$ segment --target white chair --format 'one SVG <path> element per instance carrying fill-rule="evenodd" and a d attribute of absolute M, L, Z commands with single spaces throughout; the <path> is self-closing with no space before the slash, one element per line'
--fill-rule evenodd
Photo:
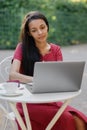
<path fill-rule="evenodd" d="M 9 105 L 7 101 L 6 102 L 4 101 L 3 103 L 3 100 L 0 100 L 0 121 L 1 125 L 0 129 L 3 130 L 7 130 L 8 125 L 9 124 L 8 121 L 10 121 L 11 126 L 8 126 L 12 128 L 10 129 L 12 130 L 17 130 L 17 126 L 15 120 L 15 116 L 13 112 L 11 112 L 11 107 L 10 109 Z M 13 56 L 9 56 L 5 58 L 0 62 L 0 82 L 5 82 L 9 80 L 9 74 L 10 68 L 12 57 Z M 6 110 L 5 108 L 6 106 Z M 7 110 L 9 111 L 6 111 Z M 10 130 L 9 128 L 8 129 Z"/>
<path fill-rule="evenodd" d="M 5 58 L 0 62 L 0 79 L 1 77 L 0 82 L 4 82 L 8 80 L 9 78 L 9 72 L 12 58 L 12 56 L 9 56 Z"/>
<path fill-rule="evenodd" d="M 9 56 L 5 58 L 0 62 L 0 80 L 1 84 L 3 82 L 5 82 L 9 80 L 9 74 L 10 68 L 12 57 L 13 56 Z M 4 105 L 5 108 L 6 106 L 6 108 L 8 111 L 10 107 L 9 106 L 7 102 L 8 101 L 4 102 L 4 104 L 3 103 L 2 99 L 1 101 L 0 99 L 0 103 Z"/>
<path fill-rule="evenodd" d="M 0 103 L 0 130 L 17 130 L 17 125 L 15 120 L 15 116 L 14 116 L 13 112 L 9 113 L 7 111 Z"/>

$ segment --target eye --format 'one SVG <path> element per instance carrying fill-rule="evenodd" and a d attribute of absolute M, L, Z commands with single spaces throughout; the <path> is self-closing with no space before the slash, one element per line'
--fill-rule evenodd
<path fill-rule="evenodd" d="M 36 32 L 36 29 L 32 29 L 31 32 Z"/>
<path fill-rule="evenodd" d="M 42 28 L 40 29 L 45 29 L 45 25 L 44 25 L 40 27 Z"/>

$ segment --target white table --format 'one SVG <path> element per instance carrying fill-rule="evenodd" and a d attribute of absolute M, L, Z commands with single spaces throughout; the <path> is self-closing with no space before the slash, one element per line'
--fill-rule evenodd
<path fill-rule="evenodd" d="M 66 108 L 69 103 L 70 103 L 71 99 L 75 97 L 81 93 L 81 90 L 80 90 L 76 92 L 70 92 L 56 93 L 52 93 L 36 94 L 31 94 L 25 87 L 25 85 L 21 84 L 21 87 L 25 88 L 20 90 L 23 94 L 19 96 L 14 96 L 8 97 L 10 96 L 4 96 L 2 95 L 3 91 L 4 90 L 0 90 L 0 99 L 7 101 L 8 101 L 12 109 L 16 116 L 18 123 L 19 123 L 22 130 L 32 130 L 32 128 L 29 116 L 26 105 L 26 103 L 48 103 L 53 102 L 64 101 L 63 105 L 61 107 L 57 112 L 51 121 L 46 128 L 46 130 L 51 130 L 51 129 L 56 122 L 59 118 L 63 112 Z M 16 108 L 16 104 L 17 102 L 21 102 L 22 104 L 25 117 L 26 123 L 27 126 L 26 127 L 17 109 Z M 3 85 L 1 84 L 0 84 L 1 87 Z"/>

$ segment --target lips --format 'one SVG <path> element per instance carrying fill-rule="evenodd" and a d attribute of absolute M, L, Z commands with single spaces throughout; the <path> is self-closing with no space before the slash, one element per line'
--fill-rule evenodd
<path fill-rule="evenodd" d="M 42 39 L 46 37 L 45 36 L 42 36 L 38 37 L 38 39 Z"/>
<path fill-rule="evenodd" d="M 48 35 L 39 35 L 38 39 L 44 39 L 45 38 L 46 40 L 47 36 Z"/>

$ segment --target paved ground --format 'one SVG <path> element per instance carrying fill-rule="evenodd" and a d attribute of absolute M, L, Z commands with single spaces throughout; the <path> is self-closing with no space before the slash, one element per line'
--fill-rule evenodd
<path fill-rule="evenodd" d="M 72 100 L 71 105 L 75 107 L 76 108 L 77 108 L 83 112 L 87 115 L 87 44 L 83 45 L 79 45 L 67 47 L 62 48 L 64 60 L 82 60 L 86 61 L 86 63 L 83 77 L 82 86 L 82 93 L 77 97 Z"/>
<path fill-rule="evenodd" d="M 86 62 L 84 73 L 83 77 L 82 86 L 82 93 L 77 97 L 72 100 L 71 105 L 83 112 L 87 115 L 87 44 L 83 45 L 78 45 L 74 46 L 64 47 L 61 48 L 63 53 L 64 60 L 69 60 L 67 61 L 74 60 L 85 60 Z M 9 56 L 13 54 L 13 51 L 12 50 L 4 51 L 0 50 L 0 62 L 4 57 Z"/>

